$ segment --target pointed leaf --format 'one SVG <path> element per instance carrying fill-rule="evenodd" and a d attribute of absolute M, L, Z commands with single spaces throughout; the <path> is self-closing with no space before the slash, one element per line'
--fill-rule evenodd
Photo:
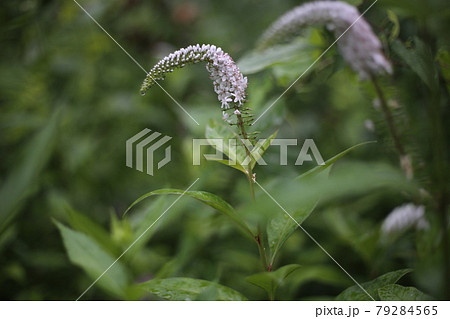
<path fill-rule="evenodd" d="M 139 198 L 133 203 L 130 206 L 126 211 L 125 214 L 132 208 L 139 203 L 145 199 L 151 196 L 158 195 L 185 195 L 193 198 L 200 201 L 205 204 L 217 210 L 228 217 L 239 226 L 241 230 L 252 238 L 256 237 L 255 236 L 246 223 L 236 212 L 231 205 L 218 196 L 207 192 L 199 191 L 187 191 L 176 189 L 160 189 L 148 193 L 144 195 Z"/>
<path fill-rule="evenodd" d="M 207 291 L 215 296 L 216 300 L 221 301 L 240 301 L 248 299 L 238 292 L 228 287 L 212 282 L 204 280 L 188 278 L 170 278 L 166 279 L 154 279 L 139 285 L 139 287 L 153 294 L 165 299 L 175 301 L 196 300 L 200 294 L 204 294 Z"/>
<path fill-rule="evenodd" d="M 269 137 L 262 142 L 260 147 L 257 150 L 256 148 L 252 149 L 251 154 L 252 159 L 251 161 L 251 165 L 252 169 L 254 168 L 257 162 L 262 156 L 266 151 L 271 144 L 273 140 L 276 136 L 278 132 L 279 131 L 276 131 Z"/>
<path fill-rule="evenodd" d="M 247 172 L 241 165 L 237 163 L 235 164 L 231 164 L 230 160 L 221 159 L 209 158 L 208 159 L 208 160 L 215 161 L 223 164 L 238 170 L 244 173 L 245 174 L 247 174 Z"/>
<path fill-rule="evenodd" d="M 205 135 L 209 142 L 212 147 L 223 154 L 227 156 L 230 161 L 226 159 L 218 159 L 210 158 L 207 160 L 215 160 L 246 173 L 246 171 L 243 164 L 242 164 L 247 156 L 244 146 L 240 143 L 240 139 L 239 135 L 234 132 L 228 125 L 220 124 L 215 121 L 210 121 L 206 128 L 206 132 Z M 214 143 L 215 138 L 221 141 L 218 144 Z"/>
<path fill-rule="evenodd" d="M 116 260 L 101 248 L 93 239 L 82 233 L 73 230 L 55 221 L 56 226 L 59 228 L 63 241 L 65 247 L 71 262 L 79 266 L 94 280 L 104 273 Z M 107 291 L 123 299 L 125 294 L 129 280 L 129 276 L 125 267 L 118 260 L 102 277 L 97 283 Z"/>
<path fill-rule="evenodd" d="M 21 160 L 16 167 L 12 167 L 12 171 L 6 179 L 4 180 L 0 189 L 0 232 L 3 230 L 19 211 L 26 198 L 36 189 L 34 185 L 38 183 L 38 177 L 40 173 L 44 168 L 52 153 L 54 144 L 58 134 L 56 134 L 57 129 L 61 112 L 57 110 L 51 117 L 48 122 L 29 142 L 26 146 Z"/>
<path fill-rule="evenodd" d="M 429 47 L 428 47 L 418 38 L 414 38 L 415 49 L 408 49 L 403 43 L 398 40 L 393 42 L 392 45 L 393 50 L 398 54 L 419 77 L 430 89 L 432 91 L 437 90 L 439 84 L 438 81 L 438 74 L 436 70 L 435 65 L 434 59 Z"/>
<path fill-rule="evenodd" d="M 132 243 L 133 233 L 132 228 L 128 219 L 119 219 L 114 212 L 110 212 L 110 227 L 111 237 L 114 242 L 119 246 L 123 247 L 125 249 Z"/>
<path fill-rule="evenodd" d="M 324 165 L 319 165 L 304 173 L 298 177 L 298 179 L 307 178 L 305 177 L 313 176 L 326 169 L 336 162 L 338 160 L 347 154 L 351 151 L 361 146 L 373 143 L 376 143 L 376 141 L 366 141 L 368 142 L 363 142 L 353 146 L 347 149 L 326 161 L 325 161 Z"/>
<path fill-rule="evenodd" d="M 319 191 L 309 196 L 302 198 L 303 202 L 289 216 L 284 212 L 282 212 L 270 220 L 267 227 L 268 241 L 271 254 L 270 264 L 273 264 L 276 256 L 284 242 L 288 239 L 295 230 L 312 212 L 316 206 L 322 195 Z M 300 184 L 298 188 L 301 193 L 301 187 L 307 187 L 307 185 L 318 185 L 326 178 L 331 167 L 335 162 L 354 149 L 372 142 L 364 142 L 351 147 L 328 160 L 322 165 L 316 167 L 298 177 L 297 180 Z"/>
<path fill-rule="evenodd" d="M 276 290 L 283 282 L 288 276 L 301 267 L 300 265 L 294 264 L 290 265 L 286 265 L 272 272 L 263 272 L 250 276 L 245 279 L 246 281 L 255 285 L 265 290 L 268 294 L 270 299 L 274 301 Z"/>
<path fill-rule="evenodd" d="M 164 211 L 168 205 L 168 199 L 161 197 L 139 211 L 135 212 L 129 217 L 130 225 L 132 229 L 132 237 L 129 244 L 136 241 L 136 243 L 129 250 L 124 257 L 128 259 L 132 258 L 134 255 L 142 249 L 158 229 L 159 229 L 172 218 L 176 218 L 176 207 L 172 207 L 170 215 L 163 219 L 160 219 L 153 227 L 149 228 L 158 218 Z"/>
<path fill-rule="evenodd" d="M 85 215 L 78 212 L 71 208 L 72 207 L 67 206 L 66 209 L 69 217 L 68 221 L 70 225 L 73 229 L 84 233 L 93 239 L 111 254 L 116 255 L 120 253 L 119 247 L 114 244 L 109 234 L 105 229 Z"/>
<path fill-rule="evenodd" d="M 380 300 L 380 297 L 378 293 L 379 289 L 384 287 L 388 285 L 394 284 L 402 277 L 406 274 L 412 271 L 411 269 L 400 269 L 402 270 L 393 271 L 385 274 L 371 281 L 361 284 L 362 287 L 376 300 Z M 359 286 L 355 285 L 348 288 L 336 297 L 336 300 L 341 301 L 357 301 L 372 300 Z"/>
<path fill-rule="evenodd" d="M 267 224 L 267 233 L 269 246 L 271 255 L 270 262 L 271 266 L 273 264 L 278 253 L 282 246 L 297 228 L 312 212 L 316 206 L 320 198 L 320 194 L 316 193 L 308 198 L 304 198 L 300 208 L 299 206 L 294 212 L 290 212 L 290 217 L 283 210 Z M 325 177 L 328 175 L 328 171 L 322 173 Z"/>
<path fill-rule="evenodd" d="M 391 42 L 395 40 L 398 36 L 400 32 L 400 24 L 397 15 L 391 10 L 387 10 L 387 15 L 389 20 L 392 22 L 393 26 L 389 36 L 389 39 Z"/>
<path fill-rule="evenodd" d="M 240 59 L 237 63 L 239 68 L 243 74 L 253 74 L 275 65 L 288 62 L 295 61 L 302 64 L 309 65 L 313 62 L 313 56 L 307 51 L 311 51 L 315 48 L 310 45 L 308 39 L 299 38 L 291 43 L 287 44 L 278 45 L 268 48 L 263 51 L 252 51 Z"/>
<path fill-rule="evenodd" d="M 414 287 L 405 287 L 400 285 L 394 284 L 390 284 L 392 285 L 387 285 L 377 290 L 381 301 L 423 301 L 432 300 L 432 297 L 425 294 L 416 288 Z"/>

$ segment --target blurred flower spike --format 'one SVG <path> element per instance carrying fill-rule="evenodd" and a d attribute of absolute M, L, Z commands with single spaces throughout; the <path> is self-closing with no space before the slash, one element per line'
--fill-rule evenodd
<path fill-rule="evenodd" d="M 325 25 L 328 30 L 332 31 L 339 40 L 337 42 L 338 47 L 346 62 L 351 66 L 353 70 L 359 74 L 361 80 L 365 80 L 369 78 L 373 75 L 384 73 L 392 73 L 391 65 L 382 52 L 382 46 L 380 41 L 372 31 L 370 26 L 362 17 L 356 7 L 340 1 L 317 1 L 298 6 L 280 17 L 262 36 L 259 42 L 259 48 L 263 49 L 284 41 L 298 34 L 300 30 L 308 26 L 321 25 Z"/>
<path fill-rule="evenodd" d="M 400 233 L 410 228 L 414 227 L 419 230 L 422 229 L 429 229 L 429 224 L 425 217 L 425 211 L 424 206 L 416 206 L 410 203 L 395 208 L 391 213 L 387 216 L 382 225 L 381 230 L 384 235 L 389 235 L 393 234 Z"/>

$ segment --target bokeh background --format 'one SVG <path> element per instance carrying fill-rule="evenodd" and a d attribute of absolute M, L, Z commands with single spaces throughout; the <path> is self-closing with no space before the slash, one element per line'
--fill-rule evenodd
<path fill-rule="evenodd" d="M 154 87 L 144 97 L 138 93 L 145 74 L 72 0 L 54 1 L 2 1 L 0 12 L 0 298 L 4 300 L 74 300 L 94 281 L 83 269 L 70 262 L 55 221 L 77 228 L 75 223 L 88 217 L 99 241 L 111 246 L 111 256 L 118 256 L 129 244 L 142 220 L 123 219 L 122 214 L 131 203 L 146 192 L 165 187 L 184 189 L 200 176 L 194 188 L 219 195 L 236 207 L 250 199 L 246 179 L 242 174 L 218 163 L 204 162 L 198 167 L 192 167 L 191 138 L 203 138 L 208 120 L 221 118 L 220 106 L 203 65 L 195 65 L 175 73 L 160 84 L 201 124 L 197 126 L 160 88 Z M 386 244 L 380 239 L 380 224 L 395 207 L 414 200 L 404 190 L 404 185 L 376 188 L 366 184 L 364 173 L 381 166 L 401 175 L 398 158 L 382 115 L 374 105 L 375 95 L 370 83 L 360 82 L 333 47 L 311 71 L 288 91 L 259 123 L 262 138 L 279 129 L 278 138 L 313 138 L 325 160 L 355 144 L 370 140 L 379 141 L 354 151 L 338 164 L 349 175 L 342 182 L 367 188 L 331 194 L 303 225 L 357 280 L 368 281 L 388 271 L 411 267 L 415 271 L 403 279 L 404 285 L 413 285 L 437 299 L 448 299 L 448 246 L 445 254 L 446 227 L 442 227 L 448 208 L 450 38 L 450 11 L 445 0 L 381 0 L 367 13 L 366 18 L 382 41 L 387 55 L 394 67 L 394 76 L 380 79 L 415 167 L 414 185 L 425 193 L 426 215 L 431 227 L 426 231 L 408 230 Z M 147 70 L 161 58 L 178 48 L 197 43 L 210 43 L 221 47 L 237 61 L 254 49 L 258 37 L 280 15 L 302 2 L 289 0 L 239 1 L 124 0 L 118 1 L 80 0 L 81 5 Z M 246 282 L 245 277 L 259 271 L 257 250 L 227 219 L 194 200 L 185 198 L 175 205 L 133 256 L 123 260 L 134 283 L 156 277 L 190 277 L 216 281 L 240 291 L 251 299 L 266 299 L 264 292 Z M 276 299 L 288 300 L 330 299 L 354 283 L 298 229 L 287 242 L 277 264 L 297 263 L 303 265 L 280 290 Z M 125 141 L 145 127 L 172 137 L 172 161 L 152 177 L 125 166 Z M 249 74 L 249 104 L 258 115 L 294 81 L 305 67 L 294 61 Z M 297 176 L 314 166 L 310 163 L 300 167 L 293 165 L 301 145 L 289 157 L 287 166 L 277 165 L 277 150 L 269 150 L 265 157 L 270 165 L 255 169 L 260 183 Z M 307 31 L 306 38 L 318 49 L 308 53 L 307 61 L 312 60 L 332 42 L 333 38 L 324 28 Z M 149 199 L 140 212 L 159 212 L 176 198 Z M 101 286 L 92 287 L 85 299 L 122 299 Z M 372 1 L 348 1 L 358 5 L 362 12 Z M 395 43 L 411 54 L 403 56 Z"/>

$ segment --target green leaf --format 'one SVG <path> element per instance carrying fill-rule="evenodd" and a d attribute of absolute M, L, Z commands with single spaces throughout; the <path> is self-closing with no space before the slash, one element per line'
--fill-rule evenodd
<path fill-rule="evenodd" d="M 380 300 L 380 297 L 378 293 L 379 289 L 385 287 L 385 286 L 394 284 L 401 278 L 406 274 L 412 271 L 411 269 L 400 269 L 402 270 L 393 271 L 385 274 L 369 282 L 361 284 L 362 287 L 376 300 Z M 357 301 L 372 300 L 357 284 L 348 288 L 336 297 L 336 300 L 341 301 Z"/>
<path fill-rule="evenodd" d="M 397 40 L 392 43 L 392 47 L 395 53 L 401 57 L 408 65 L 430 89 L 432 91 L 437 90 L 439 85 L 438 80 L 438 74 L 435 67 L 435 62 L 429 47 L 428 47 L 419 39 L 415 37 L 414 42 L 415 48 L 409 49 L 401 42 Z"/>
<path fill-rule="evenodd" d="M 325 161 L 324 165 L 319 165 L 308 171 L 299 176 L 298 179 L 302 179 L 313 176 L 325 170 L 335 163 L 338 160 L 353 150 L 367 144 L 376 143 L 376 141 L 366 141 L 368 142 L 363 142 L 353 146 L 347 149 L 326 161 Z"/>
<path fill-rule="evenodd" d="M 0 232 L 4 230 L 10 222 L 19 211 L 26 198 L 36 191 L 35 185 L 39 182 L 38 177 L 48 161 L 52 153 L 56 138 L 58 137 L 57 130 L 61 111 L 56 111 L 51 117 L 45 127 L 33 137 L 25 147 L 23 156 L 17 167 L 11 167 L 12 171 L 4 182 L 0 190 Z"/>
<path fill-rule="evenodd" d="M 358 6 L 364 1 L 362 0 L 343 0 L 343 1 L 348 3 L 354 6 Z"/>
<path fill-rule="evenodd" d="M 145 194 L 132 203 L 128 209 L 126 210 L 125 214 L 132 208 L 139 203 L 145 199 L 151 196 L 158 195 L 185 195 L 193 198 L 215 209 L 228 217 L 239 226 L 242 231 L 253 238 L 255 238 L 255 236 L 246 223 L 236 212 L 231 205 L 218 196 L 207 192 L 199 191 L 187 191 L 176 189 L 160 189 Z"/>
<path fill-rule="evenodd" d="M 321 197 L 321 193 L 317 191 L 310 196 L 302 197 L 303 201 L 289 216 L 284 212 L 282 212 L 270 220 L 267 227 L 267 231 L 269 246 L 271 254 L 270 264 L 273 264 L 276 256 L 282 246 L 295 230 L 313 211 Z M 364 142 L 349 148 L 328 160 L 322 165 L 316 167 L 298 177 L 297 181 L 302 184 L 299 186 L 307 187 L 306 184 L 317 185 L 327 178 L 329 170 L 335 162 L 351 151 L 359 147 L 372 142 Z"/>
<path fill-rule="evenodd" d="M 247 156 L 244 146 L 238 142 L 240 139 L 239 135 L 234 132 L 228 125 L 220 124 L 215 121 L 210 121 L 206 128 L 206 132 L 205 135 L 209 142 L 211 146 L 215 149 L 228 157 L 228 159 L 216 159 L 212 157 L 208 157 L 208 160 L 212 160 L 217 161 L 231 167 L 239 170 L 246 174 L 246 170 L 242 164 Z M 215 139 L 222 141 L 217 144 L 212 141 Z M 230 146 L 230 140 L 232 145 L 237 145 L 230 147 Z"/>
<path fill-rule="evenodd" d="M 240 59 L 237 64 L 243 74 L 253 74 L 278 64 L 294 61 L 298 64 L 306 65 L 305 70 L 313 61 L 313 56 L 309 53 L 315 48 L 309 44 L 309 39 L 299 38 L 288 44 L 278 45 L 268 48 L 263 51 L 252 51 Z"/>
<path fill-rule="evenodd" d="M 233 164 L 229 161 L 231 160 L 224 160 L 211 158 L 207 160 L 212 160 L 223 164 L 238 170 L 245 174 L 247 174 L 247 172 L 244 168 L 244 167 L 237 163 L 235 164 Z"/>
<path fill-rule="evenodd" d="M 275 217 L 271 219 L 267 226 L 267 232 L 269 247 L 271 255 L 270 261 L 270 265 L 273 264 L 278 253 L 284 243 L 292 234 L 299 225 L 311 214 L 320 198 L 320 194 L 318 193 L 304 200 L 301 207 L 298 207 L 289 217 L 283 210 Z M 291 217 L 296 220 L 291 220 Z"/>
<path fill-rule="evenodd" d="M 97 284 L 110 293 L 123 299 L 129 282 L 129 276 L 125 267 L 119 261 L 115 262 L 115 258 L 106 252 L 98 245 L 96 241 L 84 234 L 73 230 L 55 221 L 56 226 L 59 228 L 63 241 L 65 247 L 71 262 L 79 266 L 91 277 L 94 282 L 100 275 L 104 274 Z M 104 272 L 114 263 L 114 264 L 105 274 Z"/>
<path fill-rule="evenodd" d="M 132 229 L 132 237 L 129 244 L 136 241 L 136 243 L 129 250 L 124 257 L 130 259 L 138 252 L 142 249 L 158 229 L 165 226 L 163 224 L 169 222 L 170 218 L 176 218 L 176 207 L 171 207 L 171 212 L 168 218 L 161 219 L 152 227 L 149 230 L 148 227 L 152 225 L 164 211 L 168 205 L 168 201 L 166 198 L 160 197 L 147 207 L 145 207 L 141 210 L 133 213 L 129 218 L 130 225 Z"/>
<path fill-rule="evenodd" d="M 276 136 L 278 132 L 279 131 L 275 131 L 271 136 L 266 139 L 263 140 L 260 146 L 258 144 L 253 150 L 252 148 L 251 155 L 252 159 L 251 160 L 251 165 L 252 169 L 254 168 L 257 162 L 262 156 L 266 151 L 271 144 L 273 140 Z"/>
<path fill-rule="evenodd" d="M 439 48 L 438 52 L 436 56 L 436 59 L 439 64 L 439 68 L 447 88 L 450 92 L 450 53 L 448 49 L 444 48 Z"/>
<path fill-rule="evenodd" d="M 302 266 L 301 271 L 294 273 L 289 279 L 289 284 L 291 288 L 297 290 L 301 286 L 305 284 L 310 282 L 323 283 L 335 286 L 343 286 L 348 285 L 350 279 L 343 273 L 341 269 L 330 264 L 329 265 L 314 263 L 310 265 Z"/>
<path fill-rule="evenodd" d="M 272 272 L 263 272 L 250 276 L 245 279 L 246 281 L 255 285 L 263 289 L 268 293 L 270 300 L 275 300 L 275 294 L 277 289 L 283 282 L 288 276 L 301 267 L 300 265 L 294 264 L 286 265 Z"/>
<path fill-rule="evenodd" d="M 239 135 L 232 131 L 228 125 L 220 124 L 214 121 L 210 121 L 206 128 L 206 136 L 211 146 L 218 151 L 225 155 L 230 159 L 225 159 L 215 158 L 211 156 L 206 157 L 210 160 L 216 161 L 236 169 L 246 174 L 248 173 L 246 169 L 248 162 L 244 163 L 247 159 L 247 153 Z M 262 156 L 268 148 L 273 140 L 276 136 L 277 132 L 276 132 L 266 139 L 259 140 L 257 144 L 251 149 L 251 145 L 249 146 L 250 152 L 250 164 L 252 169 L 254 168 L 257 162 Z M 217 139 L 221 141 L 220 143 L 214 143 L 213 139 Z"/>
<path fill-rule="evenodd" d="M 132 243 L 133 233 L 132 228 L 128 219 L 119 219 L 114 212 L 110 213 L 111 218 L 110 227 L 111 237 L 114 242 L 119 246 L 125 249 Z M 130 256 L 127 252 L 128 257 Z M 132 248 L 137 248 L 133 246 Z"/>
<path fill-rule="evenodd" d="M 68 214 L 68 221 L 70 225 L 73 229 L 84 233 L 93 239 L 111 254 L 116 255 L 120 253 L 119 247 L 114 244 L 109 234 L 105 229 L 95 222 L 88 217 L 82 214 L 67 206 L 66 210 Z"/>
<path fill-rule="evenodd" d="M 204 294 L 205 290 L 209 290 L 209 293 L 214 294 L 217 301 L 242 301 L 248 299 L 238 292 L 228 287 L 212 282 L 204 280 L 188 278 L 183 278 L 156 279 L 151 280 L 139 285 L 139 287 L 155 295 L 168 300 L 179 301 L 192 300 L 196 300 L 200 294 Z"/>
<path fill-rule="evenodd" d="M 399 285 L 395 284 L 391 284 L 378 289 L 378 293 L 381 301 L 426 301 L 434 299 L 430 296 L 425 294 L 416 288 L 414 287 L 406 287 Z"/>
<path fill-rule="evenodd" d="M 393 27 L 389 36 L 389 40 L 392 42 L 393 41 L 398 37 L 400 30 L 400 24 L 397 15 L 391 10 L 387 10 L 388 19 L 393 23 Z"/>
<path fill-rule="evenodd" d="M 345 198 L 353 198 L 367 194 L 372 196 L 376 191 L 378 195 L 383 194 L 387 194 L 399 196 L 418 196 L 420 191 L 420 187 L 417 182 L 408 180 L 399 167 L 389 165 L 379 162 L 354 162 L 348 161 L 335 168 L 331 177 L 316 185 L 312 184 L 308 189 L 303 190 L 308 193 L 313 193 L 319 191 L 323 193 L 321 200 L 325 203 L 334 201 Z"/>

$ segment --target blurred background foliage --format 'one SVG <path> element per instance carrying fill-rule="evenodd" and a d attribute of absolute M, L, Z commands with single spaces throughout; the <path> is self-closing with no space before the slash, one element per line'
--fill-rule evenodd
<path fill-rule="evenodd" d="M 257 219 L 261 211 L 248 209 L 249 192 L 247 182 L 240 173 L 218 163 L 202 161 L 202 166 L 192 166 L 191 138 L 203 138 L 208 120 L 221 118 L 219 104 L 203 64 L 178 71 L 161 84 L 201 125 L 197 125 L 157 86 L 143 98 L 138 92 L 145 74 L 72 0 L 56 1 L 25 0 L 20 2 L 3 1 L 0 10 L 0 115 L 0 298 L 6 300 L 73 300 L 172 203 L 175 197 L 151 198 L 123 219 L 125 209 L 142 194 L 162 187 L 185 188 L 200 176 L 195 188 L 219 195 L 250 219 Z M 279 151 L 271 147 L 264 157 L 270 165 L 256 168 L 257 179 L 264 185 L 275 185 L 306 172 L 314 165 L 294 166 L 303 140 L 312 137 L 325 160 L 362 141 L 378 140 L 349 154 L 332 170 L 333 182 L 310 190 L 327 192 L 317 209 L 302 225 L 359 281 L 365 282 L 393 270 L 411 267 L 414 271 L 401 280 L 438 299 L 449 299 L 449 249 L 446 243 L 448 223 L 449 142 L 450 29 L 450 10 L 446 0 L 381 0 L 365 16 L 381 40 L 394 67 L 394 76 L 380 79 L 416 172 L 412 181 L 404 180 L 382 113 L 374 106 L 375 92 L 369 83 L 360 82 L 333 47 L 306 75 L 291 88 L 257 124 L 263 138 L 279 129 L 278 138 L 299 138 L 300 144 L 289 153 L 288 166 L 277 165 Z M 249 104 L 257 115 L 273 102 L 334 39 L 324 28 L 307 30 L 293 46 L 308 44 L 308 49 L 290 51 L 275 62 L 245 60 L 263 31 L 282 14 L 302 2 L 289 0 L 239 1 L 124 0 L 119 1 L 80 0 L 81 4 L 146 70 L 175 49 L 197 43 L 210 43 L 221 47 L 237 61 L 249 79 Z M 216 281 L 237 290 L 250 299 L 267 299 L 263 291 L 245 281 L 246 277 L 261 271 L 256 248 L 223 216 L 191 198 L 182 198 L 83 298 L 90 299 L 136 299 L 144 296 L 129 285 L 154 278 L 187 277 Z M 278 290 L 275 298 L 283 300 L 331 299 L 354 283 L 299 229 L 287 241 L 274 268 L 291 263 L 301 265 Z M 125 141 L 146 127 L 172 137 L 172 161 L 152 177 L 125 166 Z M 379 232 L 382 221 L 394 208 L 408 202 L 424 203 L 430 227 L 427 231 L 408 230 L 386 243 Z M 62 241 L 72 236 L 81 245 L 67 252 Z M 285 200 L 298 196 L 295 189 L 286 189 Z M 372 1 L 355 1 L 362 12 Z M 271 214 L 281 213 L 275 205 Z"/>

